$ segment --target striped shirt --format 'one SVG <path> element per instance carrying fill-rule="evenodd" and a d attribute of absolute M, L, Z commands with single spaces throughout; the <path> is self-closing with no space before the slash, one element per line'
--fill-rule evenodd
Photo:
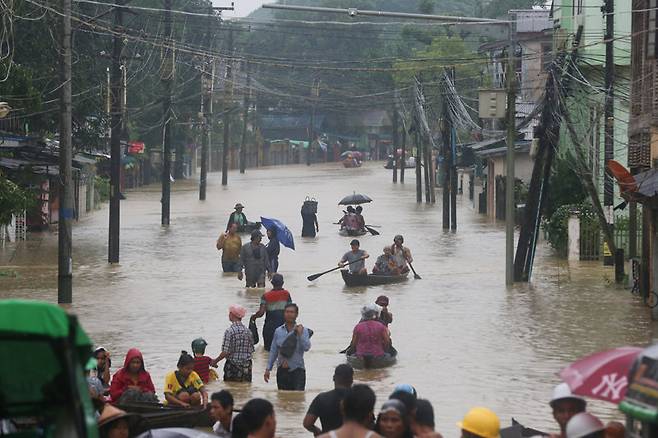
<path fill-rule="evenodd" d="M 285 306 L 292 302 L 291 296 L 287 290 L 283 289 L 273 289 L 263 294 L 261 298 L 261 306 L 265 306 L 266 312 L 266 321 L 272 321 L 278 325 L 283 324 Z"/>
<path fill-rule="evenodd" d="M 205 356 L 194 356 L 194 370 L 199 376 L 204 383 L 209 383 L 209 378 L 210 364 L 212 360 L 210 357 L 203 355 Z"/>

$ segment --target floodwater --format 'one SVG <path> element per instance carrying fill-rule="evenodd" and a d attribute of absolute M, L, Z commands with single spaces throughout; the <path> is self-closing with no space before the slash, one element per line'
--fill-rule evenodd
<path fill-rule="evenodd" d="M 407 184 L 392 185 L 390 171 L 385 171 L 380 163 L 370 163 L 359 169 L 343 169 L 339 164 L 275 167 L 230 173 L 228 188 L 219 184 L 220 174 L 210 174 L 207 202 L 198 201 L 196 181 L 177 182 L 172 196 L 172 226 L 160 228 L 160 194 L 157 185 L 129 193 L 122 203 L 121 265 L 107 265 L 107 208 L 74 226 L 74 302 L 72 308 L 96 344 L 110 349 L 115 367 L 121 364 L 127 348 L 136 347 L 144 352 L 147 367 L 161 393 L 164 375 L 174 368 L 181 349 L 189 350 L 191 340 L 202 335 L 209 343 L 208 354 L 218 355 L 230 303 L 240 303 L 253 312 L 258 308 L 260 292 L 247 291 L 236 278 L 221 273 L 215 241 L 235 203 L 243 202 L 248 219 L 255 220 L 261 215 L 279 218 L 294 231 L 297 251 L 282 249 L 280 263 L 286 286 L 301 309 L 299 321 L 315 331 L 310 352 L 306 353 L 307 389 L 305 393 L 277 392 L 274 380 L 266 384 L 262 377 L 267 357 L 261 346 L 256 347 L 253 385 L 212 383 L 211 391 L 227 386 L 235 394 L 238 406 L 251 397 L 264 397 L 276 404 L 279 437 L 309 436 L 300 424 L 306 409 L 316 394 L 332 387 L 332 369 L 345 360 L 338 352 L 347 345 L 361 306 L 386 293 L 395 319 L 390 329 L 400 357 L 395 367 L 376 371 L 356 371 L 356 381 L 368 383 L 376 390 L 379 406 L 398 383 L 410 383 L 435 405 L 437 428 L 447 437 L 459 436 L 455 424 L 471 406 L 484 405 L 497 412 L 505 426 L 513 417 L 528 426 L 549 431 L 556 431 L 547 402 L 553 386 L 559 382 L 556 372 L 574 359 L 598 350 L 623 345 L 647 345 L 657 336 L 648 311 L 628 291 L 612 285 L 613 271 L 596 263 L 568 263 L 554 259 L 546 246 L 540 247 L 532 284 L 504 287 L 504 228 L 475 213 L 464 198 L 458 201 L 458 231 L 442 231 L 440 202 L 435 205 L 415 204 L 414 172 L 407 172 Z M 349 238 L 339 237 L 334 222 L 341 216 L 338 199 L 355 191 L 364 193 L 375 199 L 363 211 L 368 223 L 381 226 L 381 236 L 362 236 L 362 247 L 375 256 L 400 232 L 413 252 L 416 269 L 422 278 L 393 286 L 347 289 L 336 271 L 310 283 L 305 277 L 332 267 L 348 248 Z M 19 297 L 56 301 L 56 237 L 44 234 L 21 246 L 0 250 L 0 269 L 17 275 L 0 277 L 0 298 Z M 316 239 L 301 239 L 300 206 L 306 195 L 318 198 L 320 231 Z M 621 417 L 612 405 L 592 401 L 592 409 L 607 420 Z"/>

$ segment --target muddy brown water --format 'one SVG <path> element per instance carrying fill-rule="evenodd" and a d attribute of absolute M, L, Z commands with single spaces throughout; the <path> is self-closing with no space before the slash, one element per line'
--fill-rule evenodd
<path fill-rule="evenodd" d="M 301 425 L 305 411 L 316 393 L 331 388 L 333 368 L 345 360 L 338 352 L 347 345 L 361 306 L 386 293 L 395 319 L 391 329 L 400 361 L 389 369 L 356 372 L 356 380 L 374 387 L 380 406 L 397 383 L 409 383 L 434 404 L 438 429 L 447 437 L 459 436 L 455 424 L 471 406 L 484 405 L 498 413 L 504 426 L 514 417 L 525 425 L 548 431 L 556 431 L 547 402 L 561 368 L 577 358 L 597 350 L 623 345 L 648 345 L 657 335 L 647 310 L 625 290 L 612 285 L 613 272 L 597 263 L 568 263 L 555 259 L 546 245 L 540 245 L 532 283 L 504 287 L 504 228 L 475 213 L 465 197 L 458 199 L 458 232 L 443 232 L 441 225 L 441 205 L 415 204 L 414 172 L 407 172 L 407 184 L 392 185 L 390 171 L 383 170 L 382 163 L 368 163 L 360 169 L 344 169 L 339 164 L 275 167 L 229 173 L 229 187 L 219 185 L 220 174 L 210 173 L 207 202 L 199 202 L 196 181 L 176 182 L 173 193 L 171 227 L 160 228 L 160 187 L 153 186 L 129 192 L 121 207 L 121 265 L 107 265 L 107 207 L 74 226 L 74 310 L 95 343 L 111 350 L 115 369 L 128 349 L 135 346 L 144 353 L 146 364 L 160 393 L 165 373 L 174 368 L 181 349 L 189 350 L 191 340 L 202 335 L 209 343 L 207 353 L 217 355 L 227 323 L 227 306 L 236 302 L 255 312 L 261 292 L 247 291 L 235 277 L 221 273 L 215 241 L 236 201 L 245 204 L 248 218 L 255 221 L 260 215 L 279 218 L 293 230 L 297 251 L 282 248 L 280 267 L 287 288 L 301 308 L 300 322 L 315 330 L 311 351 L 306 354 L 307 388 L 305 393 L 277 392 L 274 380 L 266 384 L 262 377 L 267 357 L 260 345 L 255 353 L 253 385 L 212 383 L 209 390 L 227 387 L 234 393 L 238 405 L 252 397 L 264 397 L 275 403 L 280 437 L 309 436 Z M 375 200 L 363 210 L 368 224 L 380 225 L 381 236 L 362 236 L 362 247 L 375 256 L 401 232 L 414 254 L 414 266 L 423 279 L 379 287 L 345 288 L 338 271 L 310 283 L 306 276 L 331 268 L 348 248 L 349 238 L 339 236 L 334 222 L 342 215 L 337 200 L 355 191 L 365 193 Z M 20 297 L 56 301 L 56 236 L 34 234 L 29 242 L 0 250 L 0 269 L 16 275 L 0 277 L 0 298 Z M 318 199 L 320 231 L 316 239 L 301 239 L 300 206 L 307 195 Z M 622 418 L 613 405 L 592 401 L 592 409 L 606 420 Z"/>

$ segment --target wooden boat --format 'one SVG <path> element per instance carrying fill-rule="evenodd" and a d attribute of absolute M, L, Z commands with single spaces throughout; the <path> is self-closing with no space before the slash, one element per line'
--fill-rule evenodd
<path fill-rule="evenodd" d="M 358 357 L 360 356 L 346 354 L 347 361 L 353 368 L 358 369 L 370 369 L 385 368 L 391 366 L 395 364 L 397 360 L 397 350 L 392 349 L 391 354 L 379 357 L 365 356 L 367 357 Z"/>
<path fill-rule="evenodd" d="M 408 272 L 400 275 L 374 275 L 376 274 L 360 275 L 352 274 L 347 270 L 341 270 L 341 274 L 347 287 L 360 286 L 381 285 L 395 283 L 405 281 L 408 276 Z"/>
<path fill-rule="evenodd" d="M 339 230 L 339 234 L 340 236 L 349 237 L 355 237 L 365 235 L 367 232 L 367 230 L 349 230 L 345 228 Z"/>
<path fill-rule="evenodd" d="M 241 226 L 238 227 L 238 233 L 250 233 L 261 228 L 261 222 L 250 222 L 245 225 Z"/>
<path fill-rule="evenodd" d="M 137 414 L 143 419 L 140 423 L 140 429 L 146 430 L 150 429 L 172 427 L 180 427 L 191 428 L 200 427 L 207 428 L 211 427 L 214 423 L 209 414 L 209 408 L 202 409 L 186 408 L 169 406 L 158 403 L 132 402 L 115 406 L 131 414 Z"/>

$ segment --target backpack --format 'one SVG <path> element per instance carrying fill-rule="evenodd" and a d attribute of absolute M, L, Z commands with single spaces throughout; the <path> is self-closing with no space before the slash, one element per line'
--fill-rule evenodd
<path fill-rule="evenodd" d="M 317 214 L 317 211 L 318 201 L 313 198 L 306 197 L 305 201 L 303 203 L 301 211 L 304 214 Z"/>

